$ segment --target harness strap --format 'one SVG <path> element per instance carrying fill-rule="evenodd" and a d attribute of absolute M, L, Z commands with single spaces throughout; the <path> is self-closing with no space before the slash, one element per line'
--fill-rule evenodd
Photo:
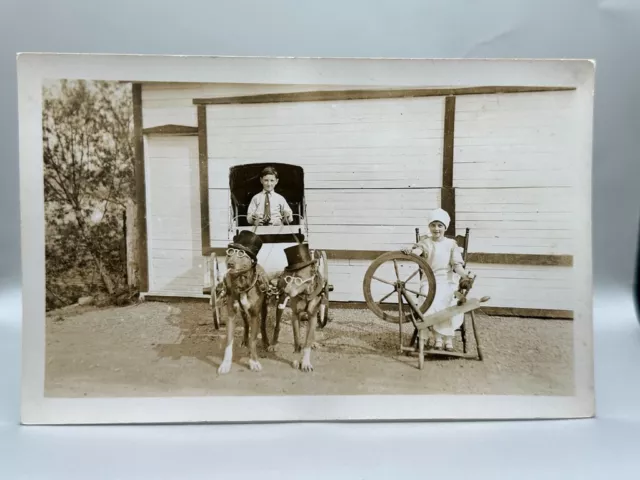
<path fill-rule="evenodd" d="M 303 294 L 307 297 L 306 299 L 308 302 L 309 298 L 314 298 L 324 291 L 325 287 L 324 282 L 320 273 L 316 273 L 315 278 L 315 282 L 317 286 L 312 293 L 309 293 L 308 291 Z M 317 280 L 320 279 L 320 281 Z"/>

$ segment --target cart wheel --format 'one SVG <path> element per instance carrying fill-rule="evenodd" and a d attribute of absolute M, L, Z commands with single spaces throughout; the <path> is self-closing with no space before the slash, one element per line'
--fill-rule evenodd
<path fill-rule="evenodd" d="M 427 262 L 422 258 L 415 255 L 408 255 L 398 251 L 386 253 L 374 260 L 365 273 L 363 285 L 364 295 L 368 308 L 381 319 L 393 323 L 400 323 L 399 286 L 404 285 L 405 290 L 413 296 L 420 312 L 424 314 L 432 304 L 436 291 L 435 277 Z M 405 299 L 402 300 L 403 322 L 409 321 L 411 309 Z M 426 279 L 428 283 L 428 290 L 426 294 L 420 293 L 420 278 Z"/>
<path fill-rule="evenodd" d="M 314 258 L 318 260 L 318 269 L 323 277 L 324 285 L 324 292 L 320 307 L 317 314 L 317 324 L 319 328 L 323 329 L 330 320 L 329 313 L 329 293 L 330 289 L 329 286 L 328 259 L 325 251 L 314 251 Z"/>
<path fill-rule="evenodd" d="M 211 300 L 213 323 L 215 330 L 219 329 L 221 324 L 220 307 L 221 301 L 217 297 L 217 288 L 221 280 L 218 261 L 215 253 L 212 253 L 210 257 L 211 263 L 210 262 L 211 282 Z"/>

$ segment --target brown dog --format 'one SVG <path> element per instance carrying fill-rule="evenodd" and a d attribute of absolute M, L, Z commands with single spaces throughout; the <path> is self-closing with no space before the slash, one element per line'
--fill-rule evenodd
<path fill-rule="evenodd" d="M 292 322 L 294 342 L 294 349 L 296 353 L 302 351 L 302 356 L 300 360 L 295 360 L 293 364 L 294 368 L 299 368 L 306 373 L 313 370 L 311 359 L 311 350 L 314 344 L 314 338 L 317 321 L 317 313 L 322 300 L 322 293 L 325 281 L 317 268 L 317 263 L 311 257 L 306 243 L 285 249 L 288 264 L 280 278 L 279 285 L 281 296 L 284 300 L 277 315 L 273 341 L 275 345 L 279 331 L 279 322 L 282 310 L 289 299 L 292 312 Z M 300 322 L 307 322 L 308 327 L 304 345 L 300 341 Z"/>
<path fill-rule="evenodd" d="M 226 347 L 222 363 L 218 369 L 218 373 L 225 374 L 230 371 L 232 362 L 235 321 L 240 315 L 244 322 L 244 330 L 242 346 L 249 346 L 250 355 L 249 366 L 252 371 L 260 371 L 262 367 L 258 359 L 257 350 L 257 335 L 260 328 L 263 345 L 268 349 L 269 343 L 266 327 L 269 312 L 268 289 L 268 281 L 267 276 L 263 268 L 257 264 L 257 255 L 262 245 L 260 238 L 251 232 L 243 231 L 237 235 L 227 251 L 227 273 L 224 278 L 226 301 L 227 320 Z"/>

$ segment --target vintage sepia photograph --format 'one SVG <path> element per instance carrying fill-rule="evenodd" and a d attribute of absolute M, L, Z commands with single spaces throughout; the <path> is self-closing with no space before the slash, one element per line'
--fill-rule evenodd
<path fill-rule="evenodd" d="M 542 75 L 518 84 L 497 75 L 485 84 L 466 77 L 450 83 L 359 83 L 316 82 L 198 81 L 116 78 L 48 77 L 41 82 L 42 197 L 44 201 L 45 316 L 43 394 L 52 399 L 359 396 L 453 396 L 576 397 L 576 377 L 592 353 L 578 357 L 577 324 L 590 333 L 591 321 L 583 274 L 590 268 L 590 241 L 583 237 L 590 170 L 590 131 L 583 126 L 591 107 L 573 71 L 564 82 L 552 83 Z"/>

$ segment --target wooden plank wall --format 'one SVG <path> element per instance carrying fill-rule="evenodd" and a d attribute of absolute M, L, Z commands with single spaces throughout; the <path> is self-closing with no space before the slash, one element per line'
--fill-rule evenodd
<path fill-rule="evenodd" d="M 305 170 L 311 246 L 319 249 L 392 250 L 413 240 L 414 228 L 424 222 L 424 210 L 440 205 L 441 198 L 444 97 L 435 98 L 294 104 L 230 105 L 207 106 L 211 232 L 213 246 L 225 246 L 228 241 L 228 168 L 236 164 L 269 161 L 300 164 Z M 574 253 L 569 213 L 572 209 L 570 170 L 560 161 L 571 141 L 561 136 L 563 122 L 569 122 L 572 91 L 459 97 L 456 103 L 454 160 L 454 180 L 458 234 L 471 227 L 471 251 L 491 253 L 570 254 Z M 182 225 L 166 223 L 159 227 L 157 218 L 149 220 L 153 286 L 178 294 L 177 287 L 199 294 L 202 282 L 197 176 L 197 150 L 179 154 L 180 146 L 166 141 L 161 149 L 157 136 L 146 157 L 179 159 L 183 173 L 161 167 L 163 177 L 183 178 L 183 187 L 188 181 L 195 187 L 189 200 L 168 201 L 167 190 L 151 193 L 165 199 L 165 206 L 157 202 L 157 213 L 182 211 Z M 470 264 L 471 268 L 483 279 L 476 284 L 477 293 L 492 295 L 491 306 L 572 310 L 571 267 Z M 143 92 L 144 128 L 169 124 L 197 126 L 197 118 L 193 98 L 288 91 L 320 90 L 319 86 L 246 86 L 207 86 L 144 85 Z M 337 301 L 362 301 L 362 280 L 369 261 L 331 259 L 331 277 L 336 289 L 332 298 Z M 386 189 L 382 198 L 375 187 Z M 168 277 L 179 274 L 173 284 Z M 197 137 L 188 140 L 197 146 Z M 169 163 L 159 159 L 157 165 Z"/>
<path fill-rule="evenodd" d="M 482 95 L 457 98 L 456 111 L 454 158 L 454 183 L 456 198 L 457 234 L 463 234 L 466 227 L 471 229 L 470 252 L 499 253 L 571 255 L 575 252 L 573 233 L 573 181 L 571 159 L 571 139 L 563 134 L 572 120 L 571 103 L 575 95 L 572 91 L 503 95 Z M 476 283 L 476 294 L 492 296 L 491 306 L 572 310 L 575 306 L 571 286 L 572 269 L 568 267 L 522 266 L 469 264 L 482 280 Z"/>
<path fill-rule="evenodd" d="M 313 248 L 325 249 L 378 250 L 392 249 L 412 241 L 414 229 L 423 219 L 425 209 L 439 206 L 442 177 L 442 98 L 366 100 L 316 103 L 207 106 L 210 198 L 228 196 L 228 171 L 235 164 L 272 162 L 297 164 L 304 168 L 310 242 Z M 212 246 L 222 246 L 222 241 L 227 241 L 227 220 L 212 205 Z"/>
<path fill-rule="evenodd" d="M 149 292 L 170 295 L 201 295 L 204 275 L 201 241 L 198 163 L 198 138 L 191 136 L 164 135 L 160 133 L 145 135 L 145 164 L 147 180 L 147 218 L 149 250 Z M 252 92 L 268 93 L 324 89 L 339 89 L 335 87 L 271 85 L 254 86 L 248 87 L 244 85 L 178 84 L 159 83 L 142 85 L 142 127 L 147 130 L 168 125 L 197 127 L 197 109 L 193 104 L 193 98 L 242 94 L 250 88 Z M 228 192 L 210 191 L 210 218 L 213 225 L 223 225 L 225 229 L 213 228 L 214 236 L 212 240 L 221 245 L 226 245 L 229 208 Z"/>

